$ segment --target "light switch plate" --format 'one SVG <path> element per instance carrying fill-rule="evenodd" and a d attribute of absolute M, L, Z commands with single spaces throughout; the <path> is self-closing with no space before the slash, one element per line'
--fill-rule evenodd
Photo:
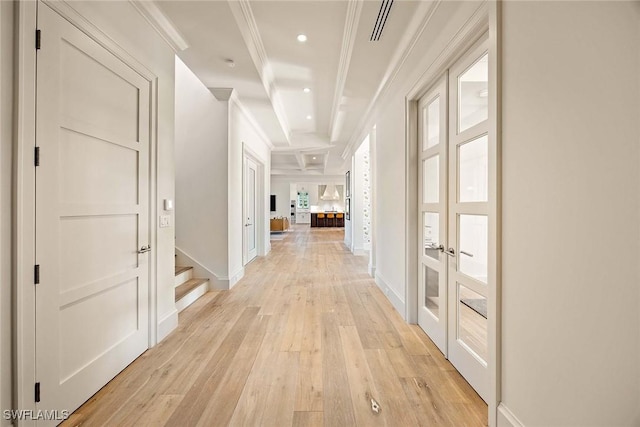
<path fill-rule="evenodd" d="M 170 227 L 170 215 L 162 215 L 160 216 L 159 227 L 161 228 Z"/>

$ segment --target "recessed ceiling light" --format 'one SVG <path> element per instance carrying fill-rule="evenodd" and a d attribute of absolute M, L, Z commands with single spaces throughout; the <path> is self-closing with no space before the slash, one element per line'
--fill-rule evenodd
<path fill-rule="evenodd" d="M 311 115 L 307 115 L 306 118 L 307 120 L 311 120 L 312 118 L 312 116 Z"/>
<path fill-rule="evenodd" d="M 228 67 L 233 68 L 234 68 L 236 64 L 235 64 L 234 60 L 230 59 L 226 59 L 225 62 L 226 63 Z"/>
<path fill-rule="evenodd" d="M 307 36 L 303 34 L 299 34 L 297 37 L 297 40 L 300 42 L 306 42 L 307 40 Z"/>
<path fill-rule="evenodd" d="M 312 90 L 310 88 L 306 87 L 302 90 L 306 93 L 308 93 Z"/>
<path fill-rule="evenodd" d="M 314 160 L 316 160 L 316 157 L 314 156 L 311 158 Z"/>

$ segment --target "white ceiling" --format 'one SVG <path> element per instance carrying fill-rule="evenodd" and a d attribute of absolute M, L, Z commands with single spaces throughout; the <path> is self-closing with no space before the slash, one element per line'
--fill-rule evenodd
<path fill-rule="evenodd" d="M 195 1 L 156 1 L 157 11 L 183 38 L 189 47 L 177 53 L 208 88 L 235 88 L 242 102 L 255 118 L 275 147 L 272 154 L 272 174 L 338 174 L 344 171 L 346 162 L 365 131 L 363 120 L 388 78 L 400 51 L 405 49 L 418 21 L 428 13 L 427 1 L 394 1 L 381 38 L 374 42 L 369 41 L 382 1 L 332 1 L 328 0 L 276 1 L 263 0 Z M 305 34 L 308 39 L 304 44 L 296 40 L 297 34 Z M 235 68 L 228 67 L 228 59 L 234 60 Z M 304 93 L 303 88 L 311 88 L 309 93 Z"/>

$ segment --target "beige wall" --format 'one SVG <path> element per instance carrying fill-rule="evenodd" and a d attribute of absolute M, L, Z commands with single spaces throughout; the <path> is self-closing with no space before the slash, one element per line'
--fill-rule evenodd
<path fill-rule="evenodd" d="M 639 167 L 640 80 L 638 3 L 627 2 L 504 2 L 503 17 L 503 352 L 503 402 L 525 426 L 592 425 L 640 425 L 640 321 L 639 314 L 640 204 Z"/>
<path fill-rule="evenodd" d="M 12 382 L 11 350 L 12 298 L 12 257 L 11 253 L 12 229 L 11 225 L 12 217 L 12 182 L 13 104 L 13 1 L 0 1 L 0 8 L 0 240 L 1 244 L 0 249 L 0 411 L 12 408 L 11 390 Z M 0 412 L 0 425 L 9 425 Z"/>

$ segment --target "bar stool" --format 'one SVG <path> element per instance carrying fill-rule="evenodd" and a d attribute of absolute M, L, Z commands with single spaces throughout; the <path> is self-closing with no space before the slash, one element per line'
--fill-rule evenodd
<path fill-rule="evenodd" d="M 335 227 L 335 214 L 333 213 L 327 213 L 326 216 L 326 226 L 329 227 Z"/>
<path fill-rule="evenodd" d="M 337 212 L 335 221 L 336 223 L 336 227 L 344 227 L 344 214 L 342 213 L 338 213 Z"/>
<path fill-rule="evenodd" d="M 325 225 L 325 214 L 323 213 L 318 213 L 317 216 L 317 227 L 324 227 Z"/>

